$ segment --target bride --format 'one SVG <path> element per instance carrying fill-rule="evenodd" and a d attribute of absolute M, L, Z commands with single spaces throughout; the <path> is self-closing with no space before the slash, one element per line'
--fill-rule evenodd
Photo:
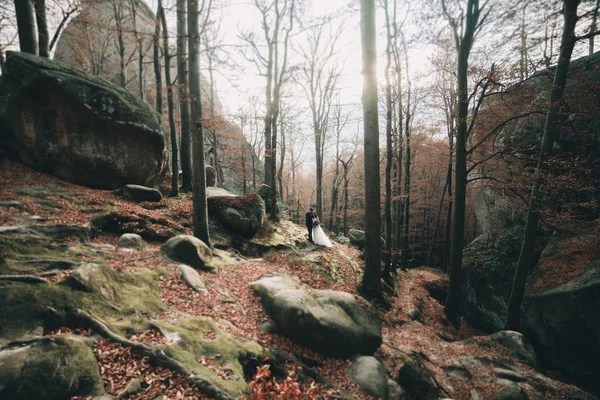
<path fill-rule="evenodd" d="M 313 222 L 313 233 L 312 231 L 313 240 L 315 244 L 327 247 L 332 247 L 332 243 L 326 235 L 320 225 L 319 218 L 313 210 L 312 214 Z"/>

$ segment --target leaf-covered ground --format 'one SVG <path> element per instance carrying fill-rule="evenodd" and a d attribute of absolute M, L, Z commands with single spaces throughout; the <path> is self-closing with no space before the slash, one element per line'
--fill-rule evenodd
<path fill-rule="evenodd" d="M 118 234 L 97 231 L 91 242 L 100 246 L 106 264 L 121 272 L 134 271 L 144 268 L 160 271 L 158 286 L 165 311 L 156 316 L 154 320 L 172 322 L 191 316 L 212 317 L 222 331 L 257 342 L 266 349 L 276 349 L 311 362 L 315 371 L 335 387 L 330 387 L 306 377 L 299 366 L 287 363 L 283 377 L 272 372 L 267 359 L 256 371 L 249 384 L 251 398 L 335 398 L 345 393 L 362 400 L 369 397 L 348 378 L 347 368 L 350 361 L 326 357 L 279 335 L 267 333 L 259 327 L 270 320 L 248 283 L 274 271 L 293 275 L 314 288 L 341 290 L 357 295 L 356 284 L 362 274 L 359 250 L 336 242 L 331 250 L 310 245 L 294 246 L 304 234 L 303 227 L 287 223 L 276 226 L 267 224 L 254 241 L 265 246 L 277 236 L 277 244 L 288 241 L 290 246 L 281 246 L 259 258 L 244 257 L 232 249 L 225 250 L 228 266 L 217 273 L 199 272 L 206 283 L 206 292 L 193 291 L 179 278 L 177 265 L 161 257 L 159 253 L 160 242 L 150 242 L 145 251 L 124 251 L 116 246 Z M 513 359 L 503 347 L 489 345 L 489 337 L 471 328 L 464 321 L 458 330 L 444 319 L 443 305 L 430 294 L 445 288 L 446 278 L 433 270 L 418 269 L 399 273 L 389 309 L 380 311 L 383 324 L 383 344 L 374 356 L 383 361 L 390 378 L 395 380 L 407 357 L 420 360 L 426 372 L 440 387 L 440 396 L 456 399 L 489 398 L 504 387 L 494 377 L 494 365 L 490 363 L 468 370 L 469 378 L 448 374 L 444 367 L 457 360 L 472 357 L 506 359 L 517 371 L 535 373 L 532 368 Z M 0 202 L 17 201 L 20 205 L 0 207 L 0 226 L 27 224 L 46 225 L 86 225 L 93 214 L 111 212 L 133 216 L 149 222 L 132 226 L 145 230 L 168 230 L 191 233 L 186 221 L 191 217 L 191 199 L 186 195 L 165 199 L 159 203 L 132 203 L 110 192 L 80 187 L 32 170 L 17 163 L 4 161 L 0 175 Z M 137 385 L 135 393 L 124 398 L 152 399 L 162 394 L 169 399 L 198 399 L 205 398 L 182 374 L 152 365 L 149 359 L 133 353 L 129 347 L 103 339 L 96 341 L 94 350 L 106 392 L 116 396 Z M 532 399 L 561 399 L 567 396 L 592 397 L 571 385 L 557 381 L 548 382 L 527 378 L 520 385 Z M 165 345 L 170 341 L 157 330 L 145 330 L 128 337 L 131 341 Z M 199 357 L 196 362 L 214 371 L 223 381 L 231 378 L 230 372 L 218 364 L 218 355 Z M 45 334 L 76 334 L 88 336 L 94 333 L 65 327 Z M 54 283 L 64 279 L 71 273 L 68 269 L 47 278 Z M 413 321 L 407 314 L 410 309 L 418 309 L 421 316 Z M 203 332 L 205 341 L 214 339 L 214 331 Z M 73 239 L 60 239 L 57 244 Z"/>

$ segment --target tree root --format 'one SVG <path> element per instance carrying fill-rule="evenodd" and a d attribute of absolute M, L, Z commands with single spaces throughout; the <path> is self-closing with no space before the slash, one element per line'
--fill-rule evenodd
<path fill-rule="evenodd" d="M 50 281 L 44 278 L 35 276 L 25 275 L 0 275 L 0 281 L 9 281 L 13 282 L 32 283 L 39 284 L 41 283 L 48 284 L 51 282 Z"/>
<path fill-rule="evenodd" d="M 148 357 L 157 365 L 187 376 L 190 383 L 198 388 L 201 392 L 218 400 L 234 400 L 232 397 L 211 383 L 204 379 L 191 373 L 185 366 L 178 361 L 164 353 L 163 351 L 142 343 L 130 341 L 114 333 L 103 323 L 84 311 L 79 309 L 72 309 L 67 311 L 67 316 L 68 320 L 78 326 L 83 326 L 86 328 L 90 328 L 99 335 L 125 346 L 131 347 L 134 352 L 140 355 Z"/>

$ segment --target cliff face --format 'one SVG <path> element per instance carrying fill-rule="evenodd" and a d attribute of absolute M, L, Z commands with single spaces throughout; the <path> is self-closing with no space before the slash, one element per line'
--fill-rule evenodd
<path fill-rule="evenodd" d="M 549 95 L 553 82 L 554 69 L 539 73 L 525 81 L 514 85 L 484 104 L 480 117 L 480 135 L 505 120 L 528 113 L 526 117 L 514 119 L 487 146 L 487 151 L 504 151 L 503 155 L 479 168 L 477 174 L 501 179 L 502 183 L 477 183 L 473 187 L 478 223 L 483 233 L 464 249 L 461 308 L 466 320 L 475 327 L 489 332 L 504 328 L 513 279 L 522 243 L 525 207 L 519 197 L 527 200 L 533 178 L 543 181 L 543 200 L 539 205 L 543 221 L 538 232 L 535 263 L 531 267 L 522 308 L 521 326 L 547 365 L 568 375 L 596 393 L 600 393 L 597 377 L 600 357 L 600 318 L 598 314 L 600 275 L 598 224 L 600 217 L 600 98 L 600 53 L 575 60 L 571 63 L 555 139 L 554 151 L 544 175 L 534 175 L 539 146 L 543 134 Z"/>
<path fill-rule="evenodd" d="M 122 33 L 126 74 L 126 88 L 136 95 L 140 93 L 140 75 L 141 73 L 144 98 L 149 104 L 155 106 L 155 78 L 153 66 L 153 48 L 152 44 L 155 28 L 155 13 L 141 0 L 84 0 L 79 15 L 68 24 L 56 45 L 55 59 L 76 67 L 94 75 L 103 77 L 116 84 L 120 84 L 120 62 L 119 25 Z M 201 74 L 201 90 L 204 99 L 210 99 L 210 82 Z M 222 107 L 217 95 L 214 92 L 215 111 L 221 113 Z M 174 80 L 177 75 L 175 59 L 171 59 L 171 75 Z M 163 71 L 162 76 L 162 86 L 166 85 Z M 142 68 L 140 69 L 140 54 L 142 59 Z M 162 43 L 159 50 L 162 56 Z M 174 37 L 174 32 L 169 33 Z"/>

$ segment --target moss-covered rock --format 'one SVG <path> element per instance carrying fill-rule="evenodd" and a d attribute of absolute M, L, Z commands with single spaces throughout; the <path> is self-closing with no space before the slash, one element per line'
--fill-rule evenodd
<path fill-rule="evenodd" d="M 112 83 L 56 61 L 24 53 L 7 52 L 6 67 L 0 81 L 0 122 L 2 135 L 0 141 L 14 145 L 20 159 L 27 164 L 72 182 L 92 187 L 114 189 L 129 183 L 154 186 L 161 180 L 165 162 L 165 143 L 156 114 L 139 97 Z"/>
<path fill-rule="evenodd" d="M 120 211 L 110 211 L 108 212 L 99 214 L 92 217 L 89 223 L 94 234 L 101 232 L 107 232 L 120 234 L 133 233 L 140 235 L 144 240 L 161 241 L 165 241 L 174 236 L 182 233 L 185 231 L 182 226 L 174 222 L 164 218 L 143 215 Z"/>
<path fill-rule="evenodd" d="M 131 233 L 127 233 L 120 236 L 117 244 L 119 248 L 126 249 L 131 249 L 141 251 L 146 248 L 146 244 L 140 235 Z"/>
<path fill-rule="evenodd" d="M 248 238 L 252 238 L 260 229 L 264 221 L 265 209 L 265 203 L 259 195 L 255 194 L 251 194 L 247 196 L 232 196 L 212 197 L 208 198 L 209 213 L 213 216 L 217 218 L 224 228 L 237 235 Z"/>
<path fill-rule="evenodd" d="M 57 336 L 37 340 L 24 346 L 9 347 L 0 351 L 0 398 L 15 400 L 37 399 L 44 400 L 53 400 L 66 399 L 76 396 L 95 396 L 103 393 L 103 385 L 96 360 L 90 344 L 71 336 Z"/>
<path fill-rule="evenodd" d="M 186 235 L 180 235 L 172 238 L 162 245 L 160 249 L 161 254 L 171 260 L 189 265 L 195 268 L 210 271 L 214 271 L 214 266 L 212 262 L 212 250 L 202 241 L 194 236 Z"/>
<path fill-rule="evenodd" d="M 247 360 L 252 359 L 262 359 L 269 354 L 256 342 L 233 336 L 219 329 L 215 321 L 210 318 L 183 318 L 171 323 L 164 321 L 156 321 L 161 328 L 169 334 L 174 334 L 179 338 L 175 343 L 163 346 L 165 353 L 181 362 L 193 372 L 236 398 L 248 394 L 248 388 L 245 380 L 244 367 Z M 213 370 L 200 364 L 197 360 L 204 356 L 213 359 L 217 368 L 225 373 L 220 376 Z M 228 376 L 225 380 L 222 375 Z M 211 335 L 207 335 L 210 331 Z"/>

